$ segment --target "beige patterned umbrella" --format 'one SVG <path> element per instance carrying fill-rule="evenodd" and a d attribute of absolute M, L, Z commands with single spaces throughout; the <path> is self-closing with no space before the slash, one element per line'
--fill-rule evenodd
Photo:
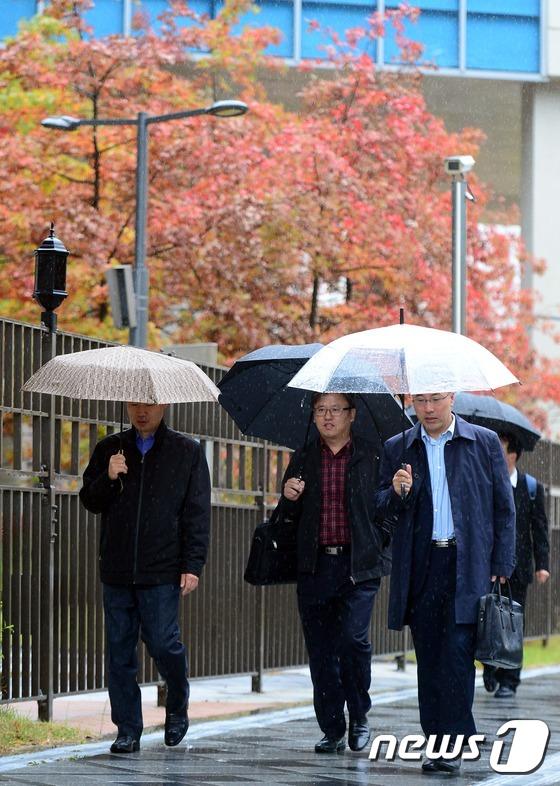
<path fill-rule="evenodd" d="M 39 369 L 23 386 L 24 391 L 66 396 L 72 398 L 160 404 L 205 401 L 218 401 L 219 390 L 206 374 L 193 362 L 130 346 L 116 346 L 56 356 Z"/>

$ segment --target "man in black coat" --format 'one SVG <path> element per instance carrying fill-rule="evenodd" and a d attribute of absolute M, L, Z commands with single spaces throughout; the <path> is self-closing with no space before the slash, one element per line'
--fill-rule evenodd
<path fill-rule="evenodd" d="M 329 393 L 316 395 L 313 402 L 313 417 L 321 438 L 304 450 L 294 453 L 284 477 L 282 506 L 296 516 L 298 527 L 298 606 L 308 653 L 316 717 L 324 736 L 315 746 L 316 753 L 336 753 L 345 749 L 345 704 L 349 715 L 348 745 L 355 751 L 364 749 L 371 737 L 367 716 L 371 704 L 369 695 L 372 649 L 369 640 L 369 629 L 374 600 L 382 577 L 390 572 L 389 536 L 376 519 L 374 500 L 379 459 L 372 444 L 350 432 L 355 415 L 355 408 L 351 395 Z"/>
<path fill-rule="evenodd" d="M 530 476 L 519 471 L 516 466 L 522 452 L 520 442 L 513 434 L 499 433 L 512 483 L 516 513 L 516 566 L 510 580 L 513 599 L 525 607 L 528 586 L 533 580 L 533 573 L 538 584 L 543 584 L 549 579 L 549 550 L 548 523 L 545 508 L 545 496 L 543 486 Z M 513 698 L 520 682 L 520 669 L 504 669 L 485 665 L 483 675 L 484 684 L 487 691 L 495 692 L 495 698 Z"/>
<path fill-rule="evenodd" d="M 208 550 L 210 513 L 210 478 L 204 453 L 196 441 L 167 427 L 163 421 L 165 405 L 128 403 L 128 414 L 133 427 L 119 435 L 111 435 L 99 442 L 84 473 L 80 498 L 88 510 L 101 516 L 100 562 L 108 656 L 108 684 L 112 719 L 117 727 L 117 738 L 110 748 L 112 753 L 129 753 L 139 750 L 143 726 L 140 689 L 137 683 L 137 647 L 140 634 L 167 685 L 165 744 L 174 747 L 183 739 L 188 728 L 187 712 L 189 692 L 186 650 L 180 639 L 178 620 L 179 598 L 196 589 Z"/>

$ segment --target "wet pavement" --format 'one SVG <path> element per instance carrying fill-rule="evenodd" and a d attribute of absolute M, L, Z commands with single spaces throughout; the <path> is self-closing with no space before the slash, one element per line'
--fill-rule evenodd
<path fill-rule="evenodd" d="M 320 736 L 311 708 L 303 706 L 223 720 L 193 724 L 185 743 L 174 749 L 164 748 L 160 731 L 143 735 L 141 752 L 129 755 L 110 755 L 107 741 L 52 755 L 66 755 L 63 759 L 41 762 L 40 755 L 19 760 L 15 757 L 0 759 L 0 784 L 29 784 L 49 786 L 103 786 L 107 785 L 182 786 L 230 784 L 316 786 L 357 786 L 364 783 L 373 786 L 413 786 L 430 783 L 484 784 L 488 786 L 543 786 L 560 783 L 560 668 L 528 671 L 514 700 L 500 700 L 485 692 L 479 679 L 474 701 L 479 733 L 487 737 L 479 760 L 463 762 L 459 776 L 438 775 L 429 777 L 422 774 L 419 761 L 385 761 L 382 755 L 376 762 L 368 759 L 369 748 L 359 753 L 349 751 L 336 755 L 316 755 L 312 747 Z M 493 772 L 489 761 L 497 730 L 503 723 L 514 719 L 539 719 L 546 722 L 552 734 L 542 766 L 529 775 L 514 775 Z M 374 736 L 391 732 L 400 740 L 406 735 L 420 732 L 413 674 L 391 673 L 386 680 L 379 679 L 370 718 Z M 529 754 L 536 747 L 534 738 L 520 739 Z"/>

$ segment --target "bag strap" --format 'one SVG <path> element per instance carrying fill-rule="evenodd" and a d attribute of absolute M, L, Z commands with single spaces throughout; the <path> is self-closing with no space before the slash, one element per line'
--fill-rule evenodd
<path fill-rule="evenodd" d="M 525 474 L 526 483 L 530 498 L 533 502 L 536 498 L 537 490 L 537 481 L 535 477 L 529 474 Z"/>
<path fill-rule="evenodd" d="M 509 601 L 509 611 L 511 622 L 512 630 L 515 631 L 515 617 L 513 607 L 513 600 L 510 581 L 507 578 L 505 584 L 506 584 Z M 497 586 L 498 602 L 498 607 L 501 613 L 504 611 L 503 601 L 503 597 L 501 589 L 501 585 L 499 579 L 497 578 L 494 583 L 491 591 L 496 594 L 496 588 Z M 503 626 L 503 620 L 502 622 L 502 628 Z"/>

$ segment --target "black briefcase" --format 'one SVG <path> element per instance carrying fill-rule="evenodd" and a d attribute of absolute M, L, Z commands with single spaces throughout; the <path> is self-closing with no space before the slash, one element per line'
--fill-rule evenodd
<path fill-rule="evenodd" d="M 512 599 L 509 581 L 506 582 L 508 595 L 502 594 L 500 583 L 497 579 L 490 593 L 481 597 L 479 603 L 479 610 L 477 626 L 477 640 L 475 658 L 484 664 L 507 669 L 520 668 L 522 663 L 523 649 L 523 606 Z"/>
<path fill-rule="evenodd" d="M 269 520 L 257 526 L 253 534 L 250 551 L 244 575 L 244 580 L 251 584 L 259 586 L 289 583 L 297 582 L 297 526 L 293 518 L 283 514 L 281 503 L 273 512 Z"/>

